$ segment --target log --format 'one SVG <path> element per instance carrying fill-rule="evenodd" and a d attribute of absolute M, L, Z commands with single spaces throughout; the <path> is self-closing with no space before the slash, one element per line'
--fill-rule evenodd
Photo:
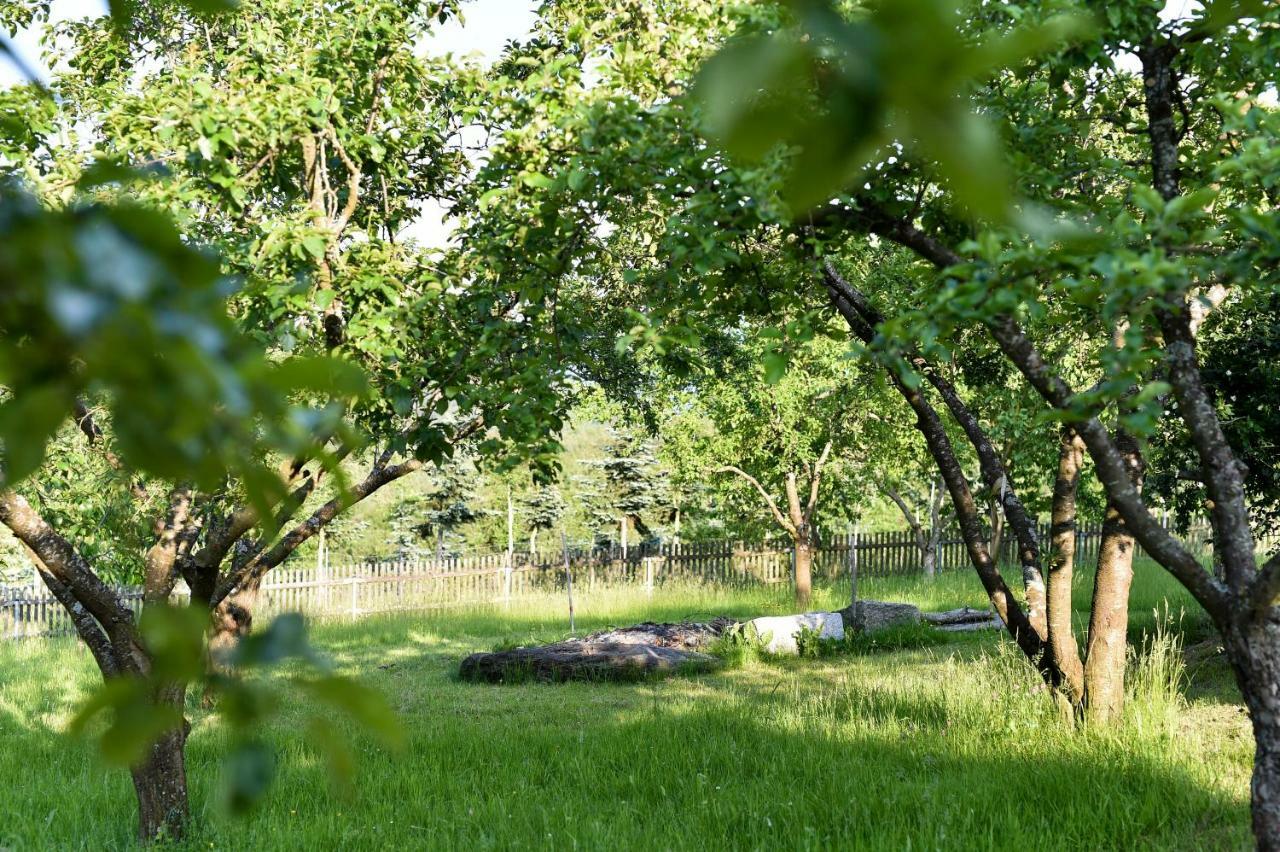
<path fill-rule="evenodd" d="M 694 651 L 637 643 L 569 640 L 549 645 L 496 652 L 472 654 L 462 661 L 459 674 L 462 679 L 495 683 L 536 681 L 555 682 L 574 680 L 601 681 L 615 680 L 630 681 L 676 673 L 699 673 L 714 670 L 722 663 L 718 658 Z"/>
<path fill-rule="evenodd" d="M 586 637 L 587 642 L 601 643 L 640 644 L 683 650 L 698 650 L 705 647 L 738 623 L 733 619 L 721 615 L 708 622 L 690 622 L 664 623 L 646 622 L 632 626 L 594 633 Z"/>
<path fill-rule="evenodd" d="M 990 620 L 994 613 L 988 609 L 978 609 L 967 607 L 940 612 L 923 613 L 923 618 L 931 624 L 938 625 L 957 624 Z"/>

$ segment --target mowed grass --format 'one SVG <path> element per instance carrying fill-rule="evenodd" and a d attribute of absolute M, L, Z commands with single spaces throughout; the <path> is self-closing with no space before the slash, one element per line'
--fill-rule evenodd
<path fill-rule="evenodd" d="M 229 743 L 216 718 L 191 703 L 193 729 L 188 751 L 195 820 L 184 849 L 718 849 L 1011 849 L 1248 848 L 1248 775 L 1253 751 L 1248 723 L 1218 663 L 1184 678 L 1169 651 L 1177 633 L 1152 641 L 1162 621 L 1194 642 L 1206 630 L 1183 594 L 1152 565 L 1139 565 L 1134 594 L 1134 643 L 1155 651 L 1132 665 L 1128 718 L 1101 731 L 1066 725 L 1029 666 L 996 633 L 963 634 L 926 648 L 812 660 L 758 660 L 712 675 L 633 684 L 473 685 L 456 680 L 457 663 L 468 653 L 514 642 L 557 639 L 568 633 L 564 599 L 555 597 L 474 611 L 446 611 L 315 625 L 313 639 L 343 671 L 385 692 L 402 717 L 408 745 L 393 755 L 347 725 L 360 757 L 353 788 L 345 793 L 331 785 L 323 760 L 301 732 L 311 705 L 293 693 L 265 736 L 278 756 L 277 777 L 262 806 L 246 818 L 230 817 L 219 805 L 219 762 Z M 137 817 L 127 773 L 102 767 L 88 743 L 61 734 L 76 700 L 96 681 L 92 662 L 70 641 L 0 645 L 0 848 L 130 849 Z M 641 621 L 790 612 L 785 588 L 723 591 L 661 588 L 651 599 L 636 590 L 578 594 L 578 631 Z M 937 609 L 984 602 L 975 576 L 963 571 L 933 580 L 862 580 L 861 595 Z M 818 589 L 817 606 L 839 607 L 847 590 L 843 584 Z M 1076 600 L 1087 606 L 1089 590 L 1083 581 Z"/>

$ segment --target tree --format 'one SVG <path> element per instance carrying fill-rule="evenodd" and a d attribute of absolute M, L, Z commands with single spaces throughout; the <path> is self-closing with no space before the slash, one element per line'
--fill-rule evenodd
<path fill-rule="evenodd" d="M 14 282 L 0 297 L 0 384 L 11 394 L 0 410 L 5 476 L 0 493 L 0 519 L 29 549 L 46 585 L 71 613 L 105 678 L 145 681 L 160 653 L 84 551 L 31 505 L 20 483 L 50 473 L 41 464 L 47 439 L 73 414 L 84 441 L 98 449 L 131 491 L 135 486 L 157 505 L 146 551 L 126 570 L 144 583 L 148 604 L 164 603 L 180 578 L 212 620 L 215 657 L 248 632 L 257 590 L 265 575 L 350 507 L 389 484 L 474 444 L 481 454 L 522 446 L 535 465 L 545 464 L 560 426 L 560 373 L 547 357 L 545 326 L 483 280 L 468 281 L 454 258 L 428 258 L 396 234 L 424 197 L 446 194 L 464 159 L 446 145 L 458 113 L 442 107 L 450 86 L 465 88 L 469 73 L 415 57 L 415 39 L 450 8 L 366 4 L 324 8 L 278 0 L 213 17 L 169 4 L 129 4 L 115 19 L 72 23 L 62 29 L 71 62 L 52 85 L 58 99 L 27 98 L 37 118 L 17 133 L 5 122 L 6 171 L 19 173 L 27 191 L 5 183 L 0 211 L 5 281 Z M 182 724 L 166 724 L 133 770 L 144 839 L 180 835 L 188 816 Z M 173 720 L 195 672 L 158 683 L 145 697 L 160 717 Z M 341 463 L 367 466 L 350 482 Z"/>
<path fill-rule="evenodd" d="M 881 490 L 901 512 L 911 531 L 921 558 L 921 569 L 926 577 L 933 578 L 936 574 L 937 553 L 944 527 L 942 507 L 945 493 L 945 482 L 939 479 L 930 482 L 927 497 L 912 490 L 905 498 L 892 483 L 886 482 L 881 485 Z M 922 516 L 924 512 L 929 525 L 926 530 Z M 912 507 L 913 502 L 917 507 L 923 506 L 923 512 Z M 993 545 L 992 550 L 998 553 L 998 548 Z"/>
<path fill-rule="evenodd" d="M 644 539 L 653 535 L 642 514 L 663 504 L 657 477 L 657 462 L 649 440 L 626 429 L 615 429 L 605 457 L 593 461 L 604 473 L 604 500 L 597 500 L 597 509 L 603 509 L 617 520 L 621 546 L 626 549 L 630 540 L 629 532 L 632 528 Z"/>
<path fill-rule="evenodd" d="M 351 503 L 472 443 L 481 454 L 521 444 L 543 465 L 558 429 L 557 372 L 540 361 L 539 333 L 511 300 L 502 304 L 486 285 L 455 287 L 468 274 L 450 257 L 433 257 L 398 236 L 423 202 L 450 196 L 468 169 L 455 135 L 468 110 L 471 70 L 416 55 L 413 47 L 429 26 L 450 14 L 451 4 L 408 8 L 391 2 L 322 10 L 294 0 L 273 0 L 212 21 L 189 15 L 156 15 L 130 30 L 122 51 L 116 30 L 100 21 L 68 25 L 66 34 L 74 46 L 74 71 L 58 81 L 67 117 L 100 128 L 97 140 L 109 154 L 127 162 L 164 163 L 172 178 L 140 187 L 149 202 L 172 210 L 191 234 L 219 242 L 229 270 L 247 277 L 233 307 L 239 323 L 273 351 L 339 353 L 368 372 L 374 392 L 354 408 L 351 425 L 383 443 L 355 489 L 306 490 L 286 513 L 309 510 L 308 519 L 269 549 L 259 540 L 252 562 L 231 581 L 196 591 L 217 598 L 219 643 L 247 633 L 262 576 Z M 478 381 L 496 358 L 504 364 L 504 382 Z M 199 44 L 200 50 L 174 51 L 175 43 Z M 337 13 L 345 16 L 341 28 L 328 25 Z M 329 451 L 349 455 L 336 441 Z"/>
<path fill-rule="evenodd" d="M 862 436 L 848 413 L 858 408 L 865 397 L 856 367 L 845 357 L 843 347 L 821 337 L 807 342 L 787 341 L 778 329 L 747 329 L 742 346 L 715 372 L 694 376 L 686 403 L 691 413 L 705 418 L 713 426 L 699 446 L 684 459 L 705 474 L 730 474 L 746 486 L 744 495 L 740 487 L 735 498 L 758 511 L 763 508 L 791 540 L 794 551 L 793 576 L 797 606 L 808 607 L 811 595 L 813 550 L 818 543 L 822 495 L 838 494 L 851 503 L 856 472 L 846 460 L 861 444 Z M 841 508 L 824 512 L 828 520 L 838 519 Z M 677 420 L 671 428 L 687 428 L 687 417 Z M 786 351 L 786 361 L 778 366 L 776 352 Z"/>
<path fill-rule="evenodd" d="M 950 338 L 956 328 L 980 327 L 1088 451 L 1110 503 L 1112 528 L 1119 525 L 1191 592 L 1217 625 L 1252 720 L 1256 745 L 1252 796 L 1254 833 L 1260 848 L 1280 848 L 1280 704 L 1280 622 L 1273 607 L 1280 587 L 1280 555 L 1258 563 L 1244 468 L 1223 427 L 1221 409 L 1203 380 L 1195 319 L 1215 286 L 1261 293 L 1276 286 L 1276 241 L 1280 228 L 1268 155 L 1280 126 L 1275 111 L 1257 101 L 1269 81 L 1255 71 L 1276 61 L 1276 8 L 1262 4 L 1212 4 L 1192 17 L 1163 22 L 1149 3 L 1112 4 L 1096 32 L 1073 49 L 1053 51 L 1014 75 L 999 72 L 1007 57 L 1046 42 L 1016 31 L 999 51 L 1000 9 L 960 19 L 941 4 L 918 3 L 910 26 L 895 8 L 849 23 L 825 6 L 804 22 L 811 38 L 796 49 L 821 66 L 820 47 L 837 43 L 843 65 L 887 82 L 890 100 L 868 105 L 866 88 L 827 88 L 823 96 L 838 106 L 817 122 L 871 106 L 865 137 L 828 148 L 826 191 L 838 186 L 867 150 L 896 135 L 912 145 L 909 175 L 937 189 L 948 209 L 914 210 L 889 186 L 882 195 L 842 200 L 839 217 L 848 227 L 900 245 L 940 271 L 927 312 L 892 329 L 912 344 Z M 1142 461 L 1136 445 L 1167 414 L 1176 417 L 1196 460 L 1222 578 L 1207 570 L 1153 515 L 1141 496 Z M 1110 335 L 1093 356 L 1102 380 L 1084 392 L 1046 356 L 1036 338 L 1063 305 L 1099 309 L 1088 317 Z M 978 181 L 993 154 L 1014 172 L 1021 192 L 1081 228 L 1076 234 L 1043 230 L 1007 214 L 1004 195 L 979 198 Z M 974 94 L 945 103 L 908 85 L 921 73 L 896 59 L 926 30 L 934 40 L 933 58 L 981 79 L 934 85 L 949 98 L 959 89 Z M 948 131 L 981 126 L 968 104 L 977 102 L 985 112 L 1029 129 L 1009 137 L 1008 157 L 991 135 L 981 145 L 944 151 L 938 144 Z M 853 325 L 866 320 L 855 291 L 828 277 L 832 296 Z M 858 52 L 849 36 L 875 34 L 896 47 L 873 58 Z M 1119 127 L 1141 130 L 1126 141 L 1139 156 L 1119 158 L 1105 144 Z M 818 90 L 803 71 L 778 83 L 783 98 Z M 1113 55 L 1131 49 L 1142 69 L 1138 79 L 1115 67 Z M 1070 433 L 1062 440 L 1065 481 L 1076 453 Z M 1040 142 L 1051 133 L 1072 140 L 1049 156 Z M 1102 168 L 1081 185 L 1072 178 L 1081 163 Z M 948 481 L 960 515 L 966 507 L 964 490 Z M 815 127 L 790 125 L 771 138 L 777 140 Z M 969 25 L 985 31 L 986 43 L 960 34 Z M 1091 215 L 1113 224 L 1108 228 L 1088 227 Z M 1095 597 L 1094 612 L 1119 603 Z M 1101 416 L 1110 404 L 1119 412 L 1110 424 Z M 947 475 L 942 446 L 935 455 Z"/>
<path fill-rule="evenodd" d="M 21 543 L 48 589 L 67 610 L 109 687 L 98 700 L 97 709 L 112 708 L 127 724 L 109 729 L 114 753 L 129 762 L 139 805 L 141 837 L 180 836 L 188 815 L 184 752 L 187 731 L 181 712 L 188 683 L 198 676 L 177 622 L 162 612 L 194 540 L 191 509 L 197 489 L 215 488 L 229 475 L 245 475 L 253 504 L 279 498 L 261 458 L 269 452 L 308 453 L 314 440 L 290 424 L 305 421 L 323 431 L 333 428 L 335 413 L 287 405 L 284 394 L 298 389 L 300 377 L 313 376 L 311 387 L 339 401 L 343 387 L 315 381 L 343 373 L 316 362 L 270 364 L 229 324 L 219 290 L 216 261 L 184 243 L 167 219 L 137 206 L 78 204 L 52 211 L 8 184 L 0 188 L 0 268 L 10 285 L 0 297 L 0 370 L 9 395 L 0 407 L 3 477 L 0 487 L 0 520 Z M 42 469 L 48 444 L 62 425 L 72 422 L 93 444 L 104 443 L 106 433 L 81 396 L 101 398 L 110 410 L 112 443 L 101 451 L 108 464 L 156 479 L 181 471 L 162 500 L 149 546 L 141 556 L 147 612 L 140 621 L 82 551 L 45 520 L 23 492 Z M 91 311 L 65 311 L 78 302 Z"/>
<path fill-rule="evenodd" d="M 526 510 L 527 525 L 529 529 L 529 552 L 531 556 L 537 555 L 536 542 L 539 533 L 554 528 L 566 511 L 566 503 L 557 486 L 553 484 L 536 485 L 532 493 L 523 498 L 522 502 Z"/>

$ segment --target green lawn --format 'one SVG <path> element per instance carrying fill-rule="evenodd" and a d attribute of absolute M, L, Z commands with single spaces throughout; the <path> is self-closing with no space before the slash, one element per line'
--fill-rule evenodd
<path fill-rule="evenodd" d="M 502 611 L 445 612 L 318 625 L 313 638 L 343 669 L 386 692 L 402 715 L 409 746 L 394 756 L 376 749 L 361 735 L 356 790 L 345 795 L 331 789 L 323 763 L 299 732 L 307 701 L 298 695 L 267 736 L 279 754 L 279 775 L 263 806 L 245 820 L 226 816 L 218 805 L 218 762 L 226 744 L 216 719 L 193 706 L 189 758 L 196 822 L 191 849 L 553 848 L 557 849 L 856 848 L 892 849 L 975 848 L 1245 848 L 1249 845 L 1247 801 L 1251 743 L 1247 722 L 1218 662 L 1190 671 L 1189 686 L 1171 691 L 1167 640 L 1145 661 L 1135 661 L 1128 720 L 1104 731 L 1066 727 L 1028 666 L 995 634 L 962 635 L 935 647 L 816 660 L 756 661 L 715 675 L 627 685 L 471 685 L 453 677 L 462 655 L 511 641 L 560 638 L 567 628 L 562 600 L 547 598 Z M 69 641 L 0 646 L 0 848 L 124 848 L 132 845 L 134 806 L 126 773 L 101 767 L 87 743 L 60 735 L 76 696 L 95 680 L 90 660 Z M 652 600 L 633 592 L 602 592 L 579 600 L 579 630 L 645 620 L 788 611 L 785 589 L 723 592 L 660 590 Z M 1206 630 L 1185 599 L 1152 565 L 1140 565 L 1134 597 L 1134 640 L 1141 647 L 1166 606 L 1191 644 Z M 863 579 L 859 590 L 867 597 L 913 601 L 931 609 L 983 602 L 977 580 L 967 571 L 928 582 Z M 842 589 L 820 589 L 818 605 L 838 606 Z"/>

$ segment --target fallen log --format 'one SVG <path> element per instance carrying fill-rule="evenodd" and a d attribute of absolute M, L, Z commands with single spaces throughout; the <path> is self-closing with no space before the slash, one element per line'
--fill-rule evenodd
<path fill-rule="evenodd" d="M 549 645 L 470 655 L 462 661 L 459 674 L 463 680 L 494 682 L 522 682 L 531 680 L 553 682 L 574 680 L 603 681 L 613 680 L 634 681 L 648 676 L 712 671 L 722 663 L 718 658 L 694 651 L 637 643 L 568 640 Z"/>
<path fill-rule="evenodd" d="M 994 615 L 990 609 L 979 609 L 967 607 L 940 612 L 929 612 L 923 613 L 923 618 L 930 623 L 936 625 L 943 625 L 987 621 Z"/>

